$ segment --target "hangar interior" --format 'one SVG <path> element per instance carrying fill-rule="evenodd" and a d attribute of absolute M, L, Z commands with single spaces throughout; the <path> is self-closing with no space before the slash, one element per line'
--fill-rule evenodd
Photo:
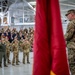
<path fill-rule="evenodd" d="M 14 27 L 15 26 L 17 28 L 24 28 L 24 26 L 29 27 L 34 27 L 35 21 L 34 19 L 35 17 L 36 6 L 35 8 L 36 4 L 36 0 L 0 0 L 0 26 L 9 26 Z M 69 22 L 65 20 L 67 20 L 65 16 L 66 11 L 70 9 L 74 9 L 75 7 L 75 1 L 73 0 L 59 0 L 60 6 L 61 17 L 64 31 L 65 33 L 66 27 L 67 24 L 65 24 Z"/>
<path fill-rule="evenodd" d="M 31 0 L 26 0 L 28 1 L 24 0 L 0 0 L 0 26 L 10 26 L 8 27 L 12 26 L 10 27 L 16 27 L 17 29 L 22 28 L 24 28 L 24 26 L 27 27 L 33 27 L 35 23 L 34 21 L 35 13 L 35 6 L 36 2 L 35 4 L 34 0 L 32 0 L 32 3 Z"/>
<path fill-rule="evenodd" d="M 36 1 L 34 0 L 0 0 L 0 29 L 5 28 L 5 29 L 8 28 L 12 29 L 15 28 L 18 30 L 28 28 L 29 30 L 29 27 L 33 27 L 34 29 L 35 22 L 35 18 L 36 12 L 35 14 L 36 10 Z M 20 75 L 32 75 L 33 58 L 33 52 L 31 52 L 30 55 L 29 60 L 30 58 L 30 64 L 27 64 L 23 65 L 21 61 L 20 64 L 19 66 L 15 66 L 9 65 L 8 68 L 2 67 L 4 68 L 0 68 L 0 75 L 17 75 L 15 74 Z M 75 9 L 75 0 L 59 0 L 60 8 L 61 17 L 63 30 L 64 33 L 64 35 L 66 30 L 67 24 L 69 22 L 65 16 L 65 14 L 67 11 L 67 10 L 71 9 Z M 22 56 L 23 58 L 21 51 L 19 55 L 20 61 L 22 60 Z M 12 59 L 13 53 L 12 55 L 12 51 L 11 54 L 10 59 Z"/>

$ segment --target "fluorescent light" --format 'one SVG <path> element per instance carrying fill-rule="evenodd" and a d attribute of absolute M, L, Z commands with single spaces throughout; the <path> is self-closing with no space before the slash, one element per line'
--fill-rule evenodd
<path fill-rule="evenodd" d="M 28 2 L 32 5 L 36 5 L 36 4 L 35 0 L 34 2 Z"/>

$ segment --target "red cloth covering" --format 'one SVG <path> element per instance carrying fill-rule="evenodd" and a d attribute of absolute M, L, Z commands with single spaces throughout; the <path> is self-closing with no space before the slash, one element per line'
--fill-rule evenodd
<path fill-rule="evenodd" d="M 51 70 L 55 75 L 69 75 L 69 70 L 67 60 L 66 51 L 66 47 L 64 38 L 62 28 L 60 16 L 59 4 L 58 0 L 37 0 L 36 9 L 36 16 L 35 20 L 36 18 L 35 22 L 36 20 L 34 35 L 34 56 L 33 71 L 33 75 L 52 75 L 50 74 Z"/>

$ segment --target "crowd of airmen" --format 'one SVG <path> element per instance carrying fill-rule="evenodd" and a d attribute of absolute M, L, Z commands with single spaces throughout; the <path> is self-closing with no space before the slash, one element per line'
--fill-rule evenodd
<path fill-rule="evenodd" d="M 34 32 L 33 28 L 26 29 L 26 28 L 22 30 L 21 28 L 18 32 L 16 29 L 17 28 L 13 28 L 11 31 L 9 28 L 5 30 L 3 27 L 1 30 L 0 28 L 0 67 L 2 67 L 2 59 L 4 56 L 4 66 L 7 67 L 7 63 L 10 64 L 12 64 L 14 66 L 16 65 L 14 64 L 19 65 L 19 61 L 20 63 L 19 58 L 19 53 L 20 51 L 23 52 L 23 60 L 22 61 L 24 65 L 25 63 L 26 58 L 25 60 L 26 56 L 27 58 L 27 63 L 29 64 L 30 63 L 29 58 L 29 53 L 31 49 L 32 51 L 33 43 L 33 36 Z M 11 50 L 13 53 L 13 58 L 11 62 L 9 58 L 10 58 L 10 54 Z M 6 51 L 3 51 L 4 50 Z"/>

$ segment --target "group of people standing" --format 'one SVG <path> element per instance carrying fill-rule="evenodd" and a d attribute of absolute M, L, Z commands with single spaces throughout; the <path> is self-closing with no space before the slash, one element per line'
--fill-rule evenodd
<path fill-rule="evenodd" d="M 2 67 L 2 59 L 4 56 L 4 66 L 7 67 L 7 62 L 9 64 L 13 63 L 12 64 L 14 67 L 16 62 L 16 65 L 19 65 L 19 51 L 23 52 L 23 60 L 22 61 L 24 65 L 25 63 L 26 58 L 25 60 L 26 56 L 27 58 L 27 63 L 29 64 L 30 63 L 29 58 L 29 53 L 33 46 L 33 35 L 34 31 L 33 28 L 32 28 L 21 30 L 19 32 L 14 28 L 11 32 L 9 28 L 5 31 L 4 31 L 3 27 L 0 32 L 0 67 Z M 10 51 L 14 52 L 13 53 L 13 58 L 11 62 L 9 58 L 10 58 Z"/>

